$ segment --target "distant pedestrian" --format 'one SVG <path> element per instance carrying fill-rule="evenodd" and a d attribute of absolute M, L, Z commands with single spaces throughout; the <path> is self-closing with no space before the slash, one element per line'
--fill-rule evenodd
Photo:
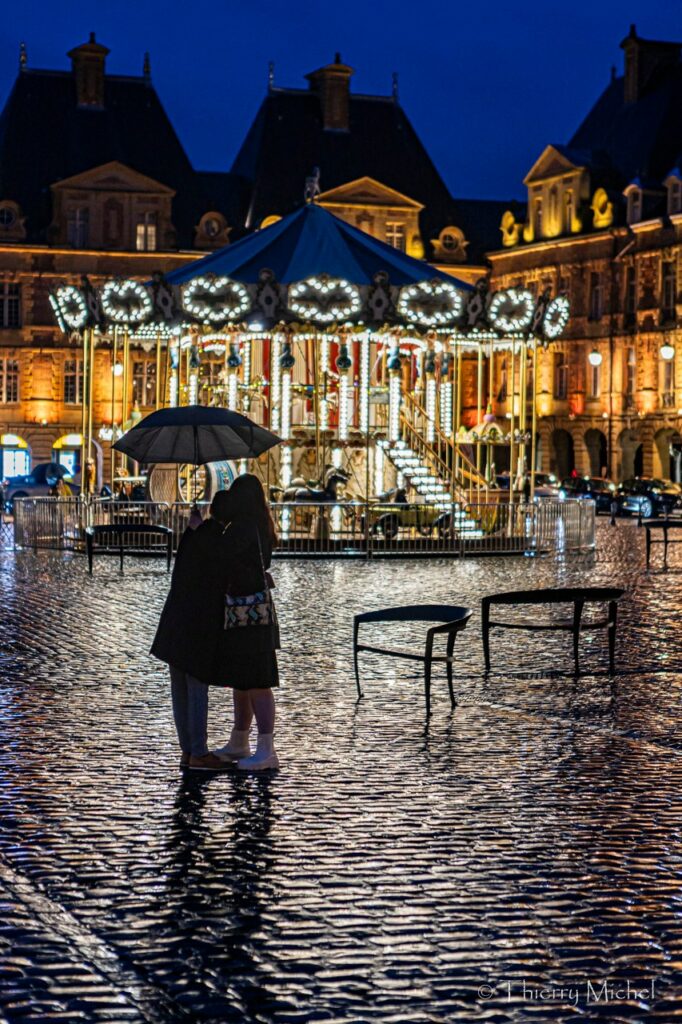
<path fill-rule="evenodd" d="M 246 598 L 269 589 L 266 575 L 277 536 L 259 479 L 249 473 L 235 479 L 229 491 L 218 491 L 211 504 L 209 517 L 195 529 L 186 530 L 179 545 L 170 590 L 150 653 L 169 665 L 174 716 L 185 767 L 206 771 L 226 770 L 235 760 L 239 769 L 258 770 L 279 766 L 273 743 L 275 709 L 272 688 L 278 685 L 277 656 L 279 635 L 276 623 L 226 629 L 226 596 Z M 229 742 L 217 751 L 209 752 L 207 738 L 208 686 L 232 687 L 235 719 Z M 249 734 L 254 714 L 258 725 L 258 743 L 254 755 L 250 755 Z"/>
<path fill-rule="evenodd" d="M 531 495 L 531 479 L 529 474 L 525 474 L 523 482 L 523 495 L 524 501 L 527 505 L 530 501 Z"/>
<path fill-rule="evenodd" d="M 619 507 L 617 498 L 616 498 L 615 494 L 611 497 L 610 504 L 610 525 L 616 526 L 616 516 L 617 516 Z"/>

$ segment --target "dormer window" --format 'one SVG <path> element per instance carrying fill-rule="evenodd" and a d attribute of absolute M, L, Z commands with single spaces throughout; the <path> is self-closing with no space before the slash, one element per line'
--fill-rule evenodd
<path fill-rule="evenodd" d="M 155 212 L 147 211 L 138 216 L 136 227 L 136 251 L 156 251 L 158 246 L 157 243 L 157 216 Z"/>
<path fill-rule="evenodd" d="M 676 214 L 682 212 L 682 179 L 671 175 L 667 180 L 666 184 L 668 195 L 668 202 L 667 206 L 669 215 Z"/>
<path fill-rule="evenodd" d="M 632 188 L 628 193 L 627 200 L 627 218 L 628 224 L 639 223 L 642 219 L 642 193 L 640 189 L 636 188 Z"/>
<path fill-rule="evenodd" d="M 89 243 L 89 207 L 75 207 L 68 210 L 67 221 L 67 243 L 75 248 L 85 248 Z"/>

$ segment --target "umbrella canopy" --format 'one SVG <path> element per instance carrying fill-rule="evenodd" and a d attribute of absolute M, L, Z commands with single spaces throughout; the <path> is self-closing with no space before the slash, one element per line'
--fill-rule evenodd
<path fill-rule="evenodd" d="M 281 442 L 280 438 L 239 413 L 224 409 L 194 405 L 185 407 L 161 409 L 147 416 L 118 440 L 112 447 L 141 463 L 169 463 L 201 465 L 215 461 L 256 457 Z"/>
<path fill-rule="evenodd" d="M 281 284 L 291 284 L 322 274 L 346 280 L 357 286 L 371 286 L 377 273 L 386 272 L 393 286 L 402 286 L 438 278 L 469 292 L 473 286 L 416 259 L 348 224 L 314 203 L 309 203 L 267 228 L 257 231 L 234 243 L 167 275 L 170 284 L 183 284 L 199 276 L 210 273 L 246 284 L 257 284 L 261 270 L 268 268 Z"/>

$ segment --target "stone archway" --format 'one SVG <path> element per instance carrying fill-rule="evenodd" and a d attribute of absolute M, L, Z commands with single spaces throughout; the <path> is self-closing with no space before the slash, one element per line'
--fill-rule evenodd
<path fill-rule="evenodd" d="M 679 432 L 671 427 L 661 429 L 654 435 L 653 454 L 653 476 L 678 482 L 682 480 L 682 437 Z"/>
<path fill-rule="evenodd" d="M 575 455 L 573 437 L 566 429 L 558 428 L 552 432 L 551 439 L 550 470 L 561 480 L 570 476 L 575 468 Z"/>
<path fill-rule="evenodd" d="M 625 480 L 642 475 L 643 463 L 643 446 L 638 432 L 631 428 L 626 428 L 619 434 L 618 443 L 620 463 L 620 479 Z"/>
<path fill-rule="evenodd" d="M 605 435 L 602 431 L 595 428 L 590 428 L 585 432 L 584 441 L 588 453 L 590 469 L 590 475 L 594 477 L 606 476 L 606 468 L 608 464 L 608 454 L 607 439 Z"/>

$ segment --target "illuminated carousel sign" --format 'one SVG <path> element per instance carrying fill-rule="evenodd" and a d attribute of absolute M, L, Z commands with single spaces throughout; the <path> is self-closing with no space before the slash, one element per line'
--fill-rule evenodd
<path fill-rule="evenodd" d="M 398 326 L 414 331 L 417 337 L 433 331 L 464 345 L 478 345 L 483 339 L 508 345 L 507 339 L 536 339 L 546 345 L 560 337 L 566 329 L 570 311 L 568 299 L 562 294 L 551 298 L 547 290 L 537 298 L 525 288 L 512 288 L 488 294 L 484 282 L 467 292 L 445 279 L 426 280 L 398 288 L 391 285 L 385 273 L 371 285 L 359 286 L 346 279 L 319 274 L 285 286 L 277 283 L 270 273 L 269 286 L 281 299 L 276 323 L 264 314 L 261 304 L 262 283 L 244 284 L 227 277 L 204 273 L 177 287 L 157 275 L 150 285 L 132 279 L 107 281 L 96 290 L 83 278 L 80 286 L 66 284 L 51 294 L 50 301 L 61 330 L 74 333 L 90 327 L 105 331 L 112 326 L 167 339 L 169 332 L 200 325 L 207 328 L 251 329 L 265 335 L 284 323 L 311 325 L 320 332 L 337 330 L 340 325 L 355 323 L 373 331 Z M 160 288 L 168 300 L 162 305 L 157 301 Z"/>

